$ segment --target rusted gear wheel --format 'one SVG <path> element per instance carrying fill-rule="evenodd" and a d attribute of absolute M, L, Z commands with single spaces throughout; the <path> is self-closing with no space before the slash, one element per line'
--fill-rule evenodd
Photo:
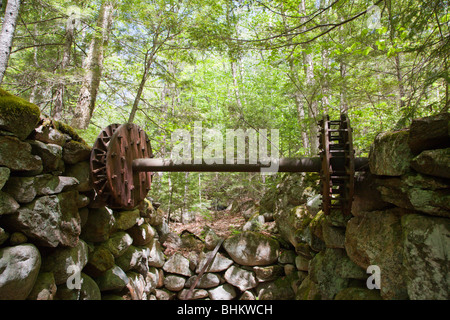
<path fill-rule="evenodd" d="M 90 161 L 90 168 L 91 180 L 96 191 L 96 196 L 95 201 L 100 204 L 105 204 L 110 203 L 112 194 L 111 189 L 108 182 L 106 172 L 106 157 L 108 149 L 109 144 L 112 136 L 120 124 L 112 124 L 105 128 L 104 128 L 98 136 L 94 144 L 91 152 Z"/>
<path fill-rule="evenodd" d="M 152 172 L 133 172 L 132 163 L 134 159 L 145 158 L 150 158 L 153 156 L 151 146 L 145 131 L 134 124 L 124 124 L 122 125 L 112 125 L 104 129 L 96 140 L 91 155 L 91 168 L 92 180 L 99 199 L 112 208 L 131 209 L 138 205 L 146 196 L 150 189 Z"/>
<path fill-rule="evenodd" d="M 354 186 L 354 174 L 355 170 L 354 161 L 354 154 L 352 138 L 352 131 L 347 114 L 342 114 L 340 120 L 330 121 L 328 115 L 325 115 L 323 119 L 319 123 L 321 133 L 320 137 L 321 160 L 322 164 L 321 173 L 322 201 L 322 209 L 326 215 L 330 214 L 332 209 L 338 209 L 346 215 L 351 214 L 351 205 L 353 200 Z"/>

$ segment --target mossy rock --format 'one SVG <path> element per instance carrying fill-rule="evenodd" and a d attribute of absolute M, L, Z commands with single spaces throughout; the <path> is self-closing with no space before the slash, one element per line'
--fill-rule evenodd
<path fill-rule="evenodd" d="M 80 143 L 84 145 L 88 145 L 87 144 L 78 134 L 75 130 L 75 129 L 68 125 L 62 122 L 54 120 L 52 120 L 52 122 L 55 128 L 56 129 L 63 133 L 64 133 L 70 136 L 73 142 L 74 141 Z"/>
<path fill-rule="evenodd" d="M 37 106 L 21 98 L 10 94 L 4 90 L 0 89 L 0 130 L 4 130 L 13 134 L 22 140 L 26 139 L 33 130 L 39 121 L 40 117 L 40 111 Z"/>

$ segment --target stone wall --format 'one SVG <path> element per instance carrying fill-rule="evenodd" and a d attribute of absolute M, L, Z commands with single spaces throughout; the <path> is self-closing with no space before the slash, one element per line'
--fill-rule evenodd
<path fill-rule="evenodd" d="M 211 266 L 200 280 L 192 295 L 194 299 L 449 299 L 450 213 L 449 114 L 415 120 L 410 129 L 380 134 L 375 140 L 370 155 L 370 171 L 357 175 L 352 215 L 344 216 L 338 211 L 325 217 L 320 209 L 317 175 L 290 174 L 257 205 L 242 213 L 249 220 L 241 231 L 225 239 Z M 146 201 L 130 211 L 112 210 L 96 202 L 89 174 L 90 147 L 70 128 L 56 121 L 40 117 L 34 106 L 0 91 L 0 299 L 66 300 L 77 299 L 185 299 L 189 288 L 220 239 L 212 230 L 207 230 L 203 240 L 189 233 L 178 235 L 169 232 L 163 213 L 156 204 Z M 367 289 L 368 266 L 377 266 L 381 272 L 381 289 Z M 20 106 L 12 115 L 10 107 L 14 102 Z M 168 250 L 171 243 L 177 250 Z"/>
<path fill-rule="evenodd" d="M 450 299 L 450 174 L 450 117 L 448 113 L 437 116 L 414 120 L 409 129 L 379 134 L 374 141 L 370 154 L 370 171 L 357 175 L 352 215 L 346 217 L 335 211 L 324 217 L 321 211 L 315 212 L 304 199 L 303 204 L 293 206 L 281 201 L 275 207 L 280 235 L 294 247 L 298 255 L 296 259 L 298 269 L 307 272 L 307 276 L 297 289 L 296 299 Z M 370 275 L 366 273 L 368 266 L 377 266 L 380 273 L 380 290 L 368 290 L 367 280 Z M 277 197 L 282 198 L 283 191 Z"/>

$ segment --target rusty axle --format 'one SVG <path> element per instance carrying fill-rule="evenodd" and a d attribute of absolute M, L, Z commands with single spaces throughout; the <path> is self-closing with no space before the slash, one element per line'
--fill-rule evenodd
<path fill-rule="evenodd" d="M 342 114 L 339 120 L 330 120 L 326 114 L 319 122 L 320 133 L 319 137 L 320 157 L 302 158 L 294 159 L 284 158 L 267 162 L 241 163 L 235 160 L 234 163 L 216 163 L 210 164 L 203 162 L 198 164 L 192 161 L 188 163 L 176 163 L 170 159 L 153 159 L 150 142 L 144 130 L 133 124 L 113 124 L 102 130 L 94 144 L 91 155 L 91 177 L 96 193 L 96 200 L 113 208 L 122 208 L 129 209 L 134 207 L 145 198 L 151 186 L 152 172 L 285 172 L 320 172 L 322 195 L 322 208 L 325 214 L 329 214 L 332 209 L 340 210 L 345 214 L 350 214 L 354 190 L 354 171 L 361 171 L 368 167 L 368 158 L 355 158 L 352 139 L 352 131 L 349 120 L 346 114 Z"/>

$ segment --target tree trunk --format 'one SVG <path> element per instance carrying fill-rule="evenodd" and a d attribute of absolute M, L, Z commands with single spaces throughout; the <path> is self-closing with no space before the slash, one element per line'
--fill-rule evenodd
<path fill-rule="evenodd" d="M 101 6 L 94 36 L 91 42 L 88 55 L 85 61 L 85 68 L 87 71 L 83 81 L 71 125 L 76 128 L 84 129 L 88 127 L 94 109 L 101 78 L 103 68 L 104 50 L 107 45 L 111 28 L 113 15 L 114 5 L 113 1 L 104 1 Z"/>
<path fill-rule="evenodd" d="M 5 13 L 3 24 L 0 36 L 0 84 L 2 83 L 7 67 L 10 54 L 15 31 L 16 23 L 19 12 L 21 2 L 18 0 L 8 0 L 6 8 Z"/>
<path fill-rule="evenodd" d="M 51 114 L 52 118 L 56 120 L 61 120 L 62 116 L 64 104 L 64 95 L 65 87 L 64 74 L 65 70 L 70 63 L 71 53 L 72 43 L 73 45 L 74 28 L 72 25 L 68 25 L 66 29 L 65 43 L 63 51 L 63 56 L 60 65 L 59 69 L 59 73 L 57 76 L 58 82 L 56 92 L 55 103 Z"/>

